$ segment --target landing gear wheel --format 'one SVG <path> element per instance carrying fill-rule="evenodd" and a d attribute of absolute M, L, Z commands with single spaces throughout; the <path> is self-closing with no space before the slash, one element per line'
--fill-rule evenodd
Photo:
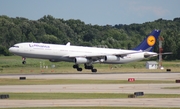
<path fill-rule="evenodd" d="M 72 65 L 74 66 L 72 67 L 77 69 L 79 66 L 77 65 Z"/>
<path fill-rule="evenodd" d="M 93 69 L 93 66 L 85 66 L 85 69 Z"/>
<path fill-rule="evenodd" d="M 82 68 L 77 68 L 77 71 L 82 71 Z"/>
<path fill-rule="evenodd" d="M 91 65 L 84 64 L 84 68 L 87 69 L 93 69 L 93 66 Z"/>
<path fill-rule="evenodd" d="M 92 72 L 97 72 L 97 69 L 91 69 Z"/>
<path fill-rule="evenodd" d="M 24 57 L 22 57 L 22 61 L 23 59 L 22 64 L 26 64 L 26 58 Z"/>
<path fill-rule="evenodd" d="M 26 64 L 26 61 L 22 61 L 22 64 Z"/>

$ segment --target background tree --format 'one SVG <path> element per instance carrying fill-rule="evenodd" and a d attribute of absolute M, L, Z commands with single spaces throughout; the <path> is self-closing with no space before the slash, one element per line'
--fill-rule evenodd
<path fill-rule="evenodd" d="M 30 20 L 26 18 L 21 17 L 11 18 L 7 16 L 2 15 L 0 18 L 0 55 L 10 55 L 8 48 L 16 43 L 23 42 L 35 42 L 48 43 L 61 44 L 65 44 L 70 41 L 72 45 L 94 46 L 101 47 L 116 48 L 127 49 L 131 49 L 138 45 L 153 29 L 161 29 L 161 36 L 165 39 L 163 43 L 164 52 L 172 51 L 174 55 L 168 55 L 163 58 L 168 60 L 176 59 L 180 59 L 180 27 L 179 29 L 180 23 L 180 18 L 175 18 L 172 20 L 166 20 L 161 18 L 151 22 L 146 22 L 142 24 L 131 24 L 129 25 L 117 24 L 113 26 L 111 25 L 106 25 L 102 26 L 96 25 L 86 24 L 82 21 L 78 19 L 77 20 L 73 19 L 67 20 L 56 18 L 50 15 L 46 15 L 41 18 L 37 20 Z M 158 53 L 158 42 L 157 42 L 154 51 Z"/>

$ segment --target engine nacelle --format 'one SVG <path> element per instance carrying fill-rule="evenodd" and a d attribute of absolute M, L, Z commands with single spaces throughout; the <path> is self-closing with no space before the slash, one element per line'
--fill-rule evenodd
<path fill-rule="evenodd" d="M 50 62 L 60 62 L 60 60 L 56 59 L 49 59 Z"/>
<path fill-rule="evenodd" d="M 74 60 L 76 64 L 80 64 L 89 63 L 90 62 L 89 59 L 81 57 L 76 57 L 78 58 L 74 58 L 76 59 Z"/>
<path fill-rule="evenodd" d="M 105 61 L 108 61 L 106 62 L 111 61 L 120 61 L 120 57 L 111 55 L 112 56 L 105 56 Z"/>

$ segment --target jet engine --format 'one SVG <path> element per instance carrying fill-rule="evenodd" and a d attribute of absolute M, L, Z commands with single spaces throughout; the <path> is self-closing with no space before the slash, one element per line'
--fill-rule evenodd
<path fill-rule="evenodd" d="M 105 61 L 108 61 L 106 62 L 111 61 L 120 61 L 120 57 L 111 55 L 112 56 L 105 56 Z"/>
<path fill-rule="evenodd" d="M 74 58 L 76 59 L 74 60 L 76 64 L 80 64 L 89 63 L 91 61 L 89 59 L 81 57 L 76 57 L 78 58 Z"/>

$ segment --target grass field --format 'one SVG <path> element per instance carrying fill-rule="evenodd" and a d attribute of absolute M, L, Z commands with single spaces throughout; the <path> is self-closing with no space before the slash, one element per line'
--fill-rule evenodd
<path fill-rule="evenodd" d="M 19 80 L 18 78 L 16 79 L 12 79 L 0 78 L 0 85 L 44 85 L 61 84 L 145 84 L 162 83 L 175 83 L 175 81 L 171 81 L 167 80 L 169 81 L 153 80 L 137 80 L 133 82 L 129 82 L 126 80 L 91 80 L 75 79 L 33 79 Z"/>
<path fill-rule="evenodd" d="M 49 99 L 47 100 L 52 99 L 109 99 L 124 98 L 128 98 L 128 95 L 130 94 L 116 93 L 8 93 L 10 97 L 9 99 L 12 100 L 10 99 L 23 100 L 42 100 Z M 138 96 L 138 98 L 179 98 L 180 96 L 180 94 L 146 94 L 143 96 Z M 7 94 L 5 93 L 0 93 L 1 94 Z"/>
<path fill-rule="evenodd" d="M 28 64 L 24 65 L 21 63 L 22 61 L 21 57 L 17 56 L 0 56 L 0 73 L 3 74 L 14 74 L 19 73 L 17 74 L 26 73 L 66 73 L 79 73 L 79 72 L 72 68 L 72 67 L 74 63 L 62 62 L 54 62 L 54 63 L 47 60 L 35 59 L 30 59 L 28 58 L 26 59 L 27 63 Z M 115 73 L 120 72 L 166 72 L 166 69 L 171 69 L 171 72 L 179 72 L 180 70 L 180 61 L 168 61 L 163 62 L 163 66 L 166 68 L 163 70 L 158 69 L 154 70 L 149 70 L 145 68 L 146 59 L 145 61 L 136 62 L 125 64 L 107 65 L 109 64 L 94 64 L 94 67 L 98 69 L 98 73 L 107 73 L 112 72 L 110 73 L 117 72 Z M 83 70 L 82 73 L 91 73 L 91 71 L 87 70 Z M 52 68 L 52 66 L 55 66 L 55 68 Z M 83 68 L 83 65 L 80 66 Z"/>
<path fill-rule="evenodd" d="M 52 73 L 81 73 L 79 72 L 78 72 L 74 69 L 72 67 L 74 63 L 60 62 L 53 63 L 48 61 L 49 60 L 33 59 L 26 59 L 27 63 L 26 65 L 22 65 L 22 61 L 21 57 L 15 56 L 10 56 L 6 57 L 4 56 L 0 56 L 0 74 L 31 74 Z M 39 84 L 43 85 L 58 84 L 130 84 L 149 84 L 154 83 L 152 84 L 161 83 L 174 83 L 174 81 L 169 81 L 141 80 L 137 80 L 134 82 L 129 82 L 126 80 L 89 80 L 67 79 L 33 79 L 19 80 L 19 78 L 15 79 L 9 79 L 1 78 L 0 81 L 0 85 L 32 85 Z M 31 100 L 38 99 L 36 100 L 43 99 L 98 99 L 109 98 L 113 99 L 120 98 L 127 98 L 128 94 L 118 93 L 8 93 L 10 97 L 9 100 Z M 109 73 L 142 72 L 166 72 L 166 69 L 171 69 L 171 72 L 179 72 L 180 70 L 180 61 L 165 61 L 163 62 L 164 70 L 156 69 L 158 70 L 151 70 L 145 69 L 145 64 L 147 60 L 143 60 L 145 61 L 136 62 L 120 65 L 95 64 L 94 66 L 98 69 L 98 73 Z M 7 108 L 10 109 L 168 109 L 166 108 L 140 107 L 40 107 L 30 108 L 24 107 L 26 108 Z M 146 95 L 139 97 L 142 98 L 180 98 L 180 94 L 144 94 Z M 178 90 L 180 89 L 180 87 L 172 87 L 174 88 L 165 87 L 165 89 L 169 89 Z M 83 70 L 82 73 L 92 73 L 91 71 L 87 70 Z M 180 109 L 178 108 L 167 108 L 169 109 Z M 52 65 L 55 65 L 55 68 L 52 68 Z M 1 94 L 8 94 L 6 93 L 0 93 Z"/>

